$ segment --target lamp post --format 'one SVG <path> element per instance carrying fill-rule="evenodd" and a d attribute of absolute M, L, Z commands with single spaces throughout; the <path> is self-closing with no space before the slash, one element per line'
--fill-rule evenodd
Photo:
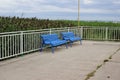
<path fill-rule="evenodd" d="M 78 28 L 80 24 L 80 22 L 79 24 L 80 18 L 80 0 L 78 0 Z"/>

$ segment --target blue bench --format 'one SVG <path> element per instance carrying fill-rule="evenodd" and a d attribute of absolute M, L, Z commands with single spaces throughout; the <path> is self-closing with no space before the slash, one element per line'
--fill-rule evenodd
<path fill-rule="evenodd" d="M 76 41 L 80 41 L 80 44 L 82 44 L 82 39 L 80 37 L 76 36 L 75 35 L 73 32 L 61 32 L 61 33 L 63 40 L 69 41 L 71 46 L 72 46 L 72 43 Z"/>
<path fill-rule="evenodd" d="M 41 35 L 42 40 L 41 51 L 42 51 L 43 46 L 46 45 L 50 45 L 52 50 L 52 53 L 54 53 L 54 47 L 55 47 L 65 44 L 67 49 L 67 41 L 65 40 L 61 40 L 59 39 L 57 34 L 47 34 L 45 35 Z"/>

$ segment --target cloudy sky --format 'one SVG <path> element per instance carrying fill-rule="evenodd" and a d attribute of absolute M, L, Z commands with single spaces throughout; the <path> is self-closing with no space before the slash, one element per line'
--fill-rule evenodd
<path fill-rule="evenodd" d="M 78 16 L 78 0 L 0 0 L 0 16 L 11 16 L 28 17 L 35 17 L 43 19 L 48 19 L 46 18 L 53 19 L 62 19 L 77 20 Z M 80 19 L 83 20 L 95 20 L 116 21 L 120 21 L 120 0 L 80 0 Z"/>

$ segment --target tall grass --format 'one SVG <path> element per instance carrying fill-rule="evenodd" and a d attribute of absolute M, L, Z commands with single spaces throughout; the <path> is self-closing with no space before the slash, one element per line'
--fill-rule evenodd
<path fill-rule="evenodd" d="M 39 19 L 35 17 L 31 18 L 27 18 L 11 17 L 4 17 L 0 16 L 0 33 L 3 32 L 19 31 L 24 30 L 33 30 L 38 29 L 53 28 L 68 27 L 73 27 L 78 26 L 78 21 L 74 20 L 55 20 L 43 19 Z M 107 27 L 105 26 L 110 27 L 120 27 L 120 23 L 110 22 L 93 21 L 80 21 L 80 26 L 90 26 L 95 27 L 96 25 L 96 27 L 98 26 Z"/>

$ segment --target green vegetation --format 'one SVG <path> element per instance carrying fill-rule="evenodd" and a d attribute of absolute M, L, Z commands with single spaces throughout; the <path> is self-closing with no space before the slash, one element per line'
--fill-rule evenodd
<path fill-rule="evenodd" d="M 68 27 L 73 27 L 78 26 L 78 22 L 75 20 L 57 20 L 41 19 L 37 19 L 36 17 L 32 18 L 27 18 L 11 17 L 0 17 L 0 33 L 3 32 L 17 31 L 26 30 L 33 30 L 38 29 L 53 28 Z M 106 27 L 104 26 L 113 27 L 119 27 L 120 25 L 120 23 L 108 22 L 91 21 L 80 21 L 80 26 L 93 26 L 91 27 L 96 26 L 101 26 Z"/>
<path fill-rule="evenodd" d="M 105 63 L 109 61 L 108 59 L 105 59 L 104 62 Z"/>
<path fill-rule="evenodd" d="M 84 79 L 87 80 L 94 76 L 94 75 L 96 71 L 96 70 L 88 74 L 86 78 Z"/>
<path fill-rule="evenodd" d="M 5 32 L 14 31 L 29 30 L 41 29 L 50 28 L 66 27 L 70 27 L 75 25 L 72 23 L 67 22 L 69 21 L 60 20 L 56 20 L 42 19 L 37 19 L 36 17 L 32 18 L 26 18 L 12 17 L 0 17 L 0 32 Z"/>

